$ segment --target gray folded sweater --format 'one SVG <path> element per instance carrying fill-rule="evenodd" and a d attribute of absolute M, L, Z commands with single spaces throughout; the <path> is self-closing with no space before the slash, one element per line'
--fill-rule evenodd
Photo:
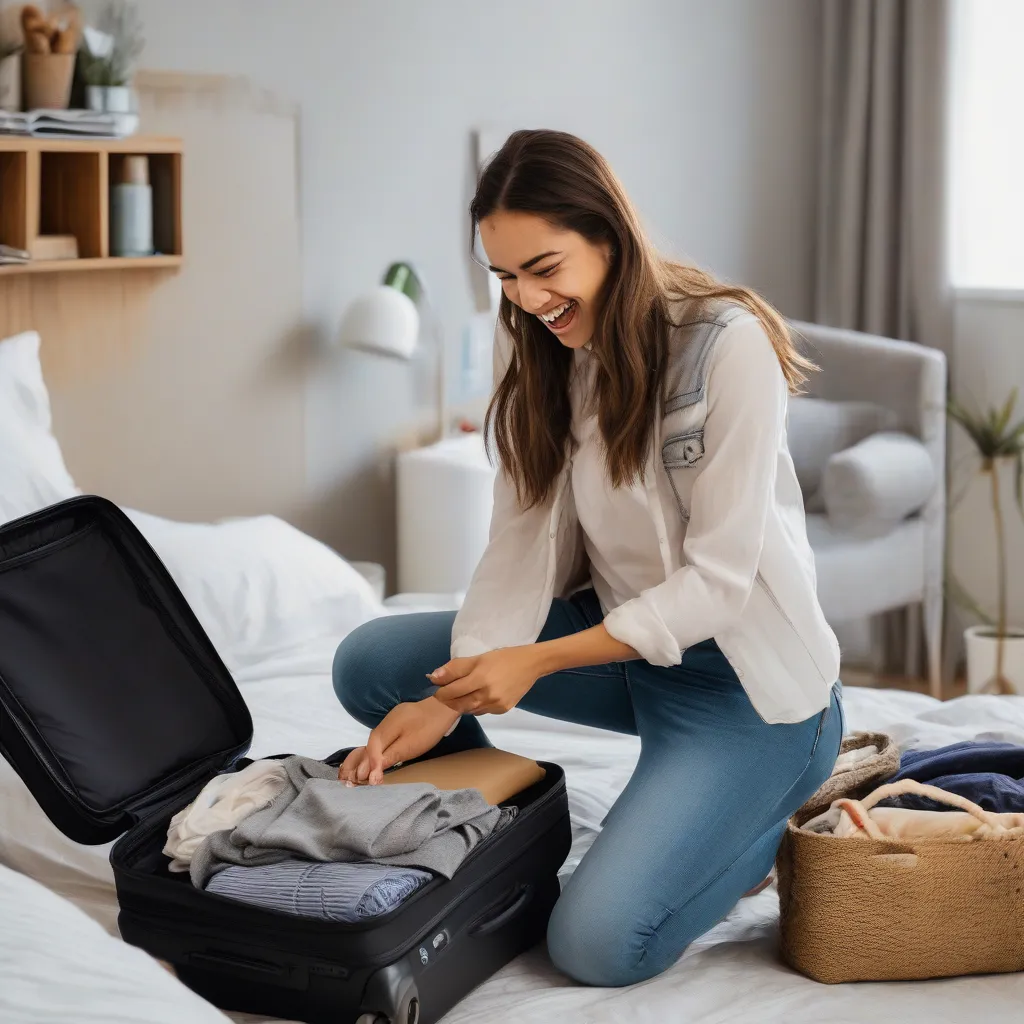
<path fill-rule="evenodd" d="M 371 861 L 376 863 L 425 869 L 450 878 L 470 851 L 493 831 L 500 817 L 500 809 L 487 803 L 477 789 L 442 791 L 432 785 L 419 783 L 349 787 L 337 780 L 337 769 L 309 758 L 294 756 L 282 760 L 288 779 L 283 791 L 265 808 L 247 817 L 236 828 L 209 834 L 193 855 L 190 870 L 193 884 L 204 889 L 212 876 L 230 865 L 249 866 L 271 864 L 298 857 L 321 862 Z"/>

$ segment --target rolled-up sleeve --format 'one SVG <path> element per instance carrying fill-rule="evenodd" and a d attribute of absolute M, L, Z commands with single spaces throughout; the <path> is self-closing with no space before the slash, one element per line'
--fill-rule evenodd
<path fill-rule="evenodd" d="M 788 388 L 778 357 L 759 320 L 745 316 L 726 327 L 718 339 L 707 379 L 707 411 L 704 429 L 704 455 L 697 467 L 668 472 L 695 474 L 689 508 L 689 520 L 682 551 L 682 566 L 664 582 L 616 608 L 604 619 L 608 632 L 653 664 L 663 666 L 680 664 L 683 649 L 718 635 L 736 621 L 745 606 L 757 576 L 769 506 L 773 502 L 781 434 L 785 428 Z"/>

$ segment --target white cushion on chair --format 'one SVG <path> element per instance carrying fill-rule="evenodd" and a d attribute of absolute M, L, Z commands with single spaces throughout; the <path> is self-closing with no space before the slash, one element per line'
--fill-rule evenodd
<path fill-rule="evenodd" d="M 895 428 L 897 416 L 888 409 L 868 401 L 836 401 L 807 396 L 800 396 L 791 400 L 788 414 L 787 437 L 797 476 L 809 511 L 823 511 L 819 488 L 826 463 L 832 455 L 854 445 L 875 432 Z"/>
<path fill-rule="evenodd" d="M 829 457 L 822 475 L 821 492 L 828 519 L 835 527 L 865 537 L 881 536 L 893 529 L 897 524 L 923 507 L 934 492 L 936 485 L 936 474 L 929 452 L 917 439 L 905 434 L 885 432 L 873 434 L 855 445 Z"/>
<path fill-rule="evenodd" d="M 874 614 L 921 600 L 923 591 L 925 544 L 924 525 L 920 517 L 905 520 L 884 536 L 866 539 L 836 528 L 825 515 L 807 515 L 807 533 L 815 555 L 818 599 L 828 622 L 842 622 Z"/>

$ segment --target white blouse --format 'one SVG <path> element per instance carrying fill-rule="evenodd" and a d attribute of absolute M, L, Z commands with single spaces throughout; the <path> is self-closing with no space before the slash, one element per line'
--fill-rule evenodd
<path fill-rule="evenodd" d="M 605 449 L 596 414 L 588 400 L 592 394 L 595 365 L 589 345 L 574 351 L 574 369 L 570 394 L 573 413 L 572 429 L 576 444 L 571 467 L 571 482 L 576 510 L 584 536 L 584 547 L 590 563 L 591 579 L 604 613 L 608 613 L 666 581 L 667 572 L 649 502 L 648 490 L 642 482 L 613 488 L 607 469 Z M 670 533 L 681 534 L 677 514 L 668 509 L 665 521 L 675 527 Z M 665 475 L 660 461 L 649 457 L 647 471 Z M 665 494 L 669 482 L 658 480 L 657 494 Z M 669 543 L 681 547 L 682 536 L 672 536 Z"/>

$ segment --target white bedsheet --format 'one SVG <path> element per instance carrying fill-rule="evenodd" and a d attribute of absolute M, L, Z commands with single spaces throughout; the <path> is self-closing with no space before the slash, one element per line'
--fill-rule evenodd
<path fill-rule="evenodd" d="M 785 1019 L 787 1024 L 861 1022 L 878 1015 L 910 1024 L 973 1024 L 980 1014 L 985 1021 L 1017 1021 L 1024 1001 L 1024 975 L 1010 975 L 931 982 L 828 987 L 808 981 L 782 966 L 775 953 L 776 896 L 772 889 L 742 902 L 728 919 L 694 945 L 674 968 L 655 980 L 628 990 L 592 990 L 571 985 L 550 967 L 541 949 L 519 958 L 453 1009 L 445 1024 L 500 1020 L 507 1024 L 546 1024 L 554 1020 L 595 1024 L 684 1021 L 694 1024 L 754 1024 Z M 575 840 L 567 872 L 590 844 L 599 821 L 627 780 L 639 750 L 636 739 L 550 721 L 518 711 L 486 721 L 495 744 L 533 757 L 557 760 L 567 770 Z M 66 895 L 113 931 L 116 910 L 106 848 L 85 849 L 69 842 L 47 822 L 9 766 L 0 761 L 0 860 Z M 1024 698 L 968 697 L 942 704 L 914 693 L 846 688 L 847 727 L 887 731 L 908 747 L 936 746 L 969 738 L 1003 739 L 1024 744 Z M 362 741 L 365 733 L 336 703 L 326 671 L 300 673 L 248 684 L 242 688 L 256 724 L 252 756 L 295 751 L 323 757 L 339 747 Z M 236 1020 L 250 1022 L 258 1018 L 235 1014 Z"/>
<path fill-rule="evenodd" d="M 171 1024 L 229 1024 L 224 1014 L 190 991 L 147 954 L 112 937 L 82 911 L 33 880 L 0 866 L 0 1020 L 7 1024 Z"/>

